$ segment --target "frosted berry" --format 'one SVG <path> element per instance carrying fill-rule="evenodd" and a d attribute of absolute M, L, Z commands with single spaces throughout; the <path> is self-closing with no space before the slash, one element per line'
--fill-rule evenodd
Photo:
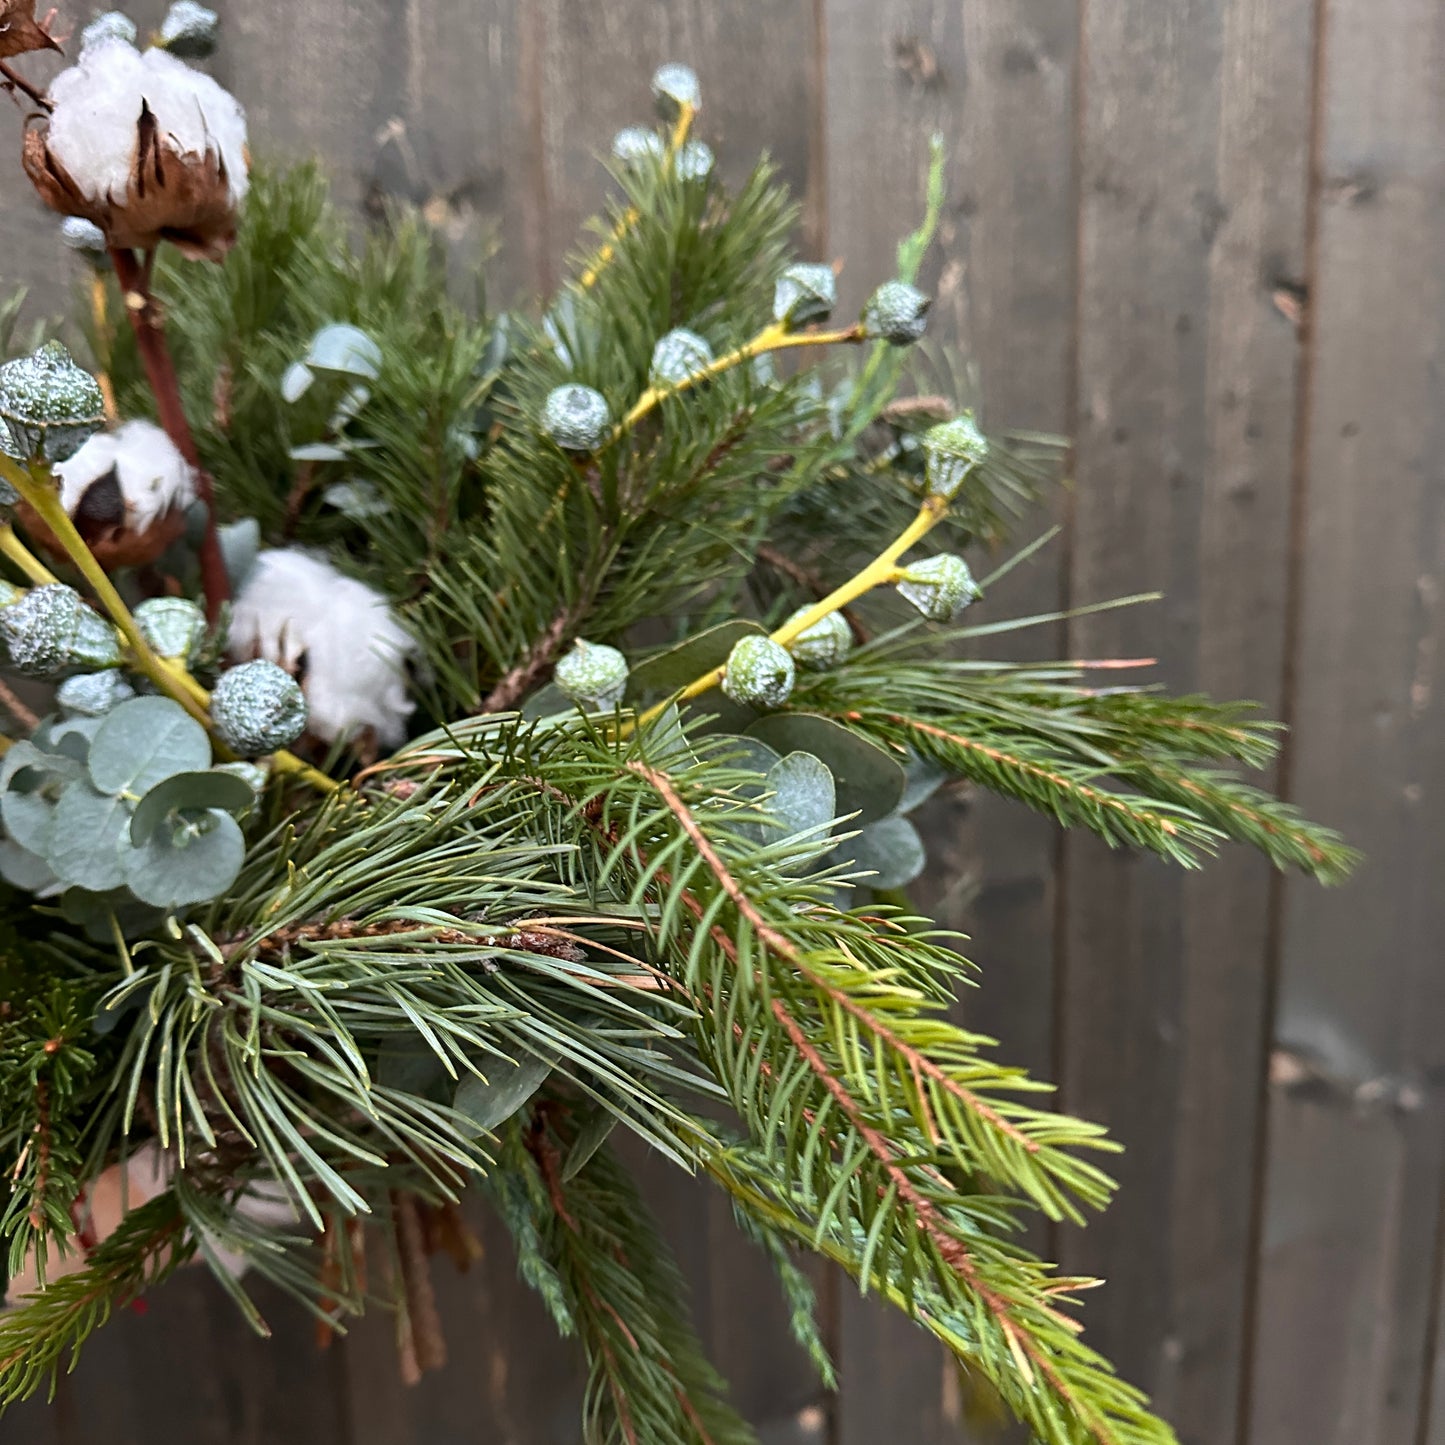
<path fill-rule="evenodd" d="M 924 434 L 922 443 L 926 462 L 925 478 L 929 495 L 948 500 L 954 497 L 972 472 L 987 461 L 991 446 L 980 430 L 972 413 L 966 411 L 953 420 L 934 426 Z"/>
<path fill-rule="evenodd" d="M 69 716 L 98 717 L 104 715 L 117 705 L 134 697 L 136 692 L 116 668 L 103 671 L 79 674 L 65 681 L 57 691 L 56 700 L 63 711 Z"/>
<path fill-rule="evenodd" d="M 666 148 L 661 136 L 652 130 L 637 126 L 630 126 L 619 131 L 614 138 L 612 145 L 612 155 L 625 165 L 634 165 L 646 160 L 660 161 L 665 154 Z"/>
<path fill-rule="evenodd" d="M 905 346 L 917 342 L 925 334 L 930 300 L 925 294 L 906 282 L 894 280 L 879 286 L 865 306 L 862 319 L 866 335 L 884 340 L 895 346 Z"/>
<path fill-rule="evenodd" d="M 0 609 L 0 633 L 8 649 L 10 665 L 25 676 L 52 677 L 72 666 L 99 668 L 117 665 L 121 655 L 113 629 L 88 607 L 75 590 L 62 584 L 51 584 L 32 589 L 13 604 Z"/>
<path fill-rule="evenodd" d="M 557 686 L 571 701 L 590 710 L 605 711 L 613 709 L 622 700 L 629 674 L 627 659 L 619 650 L 605 645 L 594 644 L 578 639 L 572 650 L 559 660 L 555 669 L 554 680 Z"/>
<path fill-rule="evenodd" d="M 567 384 L 553 390 L 546 399 L 542 416 L 543 430 L 563 449 L 576 452 L 592 452 L 605 441 L 611 431 L 612 419 L 607 402 L 600 392 L 580 384 Z"/>
<path fill-rule="evenodd" d="M 82 51 L 105 41 L 118 40 L 133 46 L 138 42 L 138 30 L 136 24 L 127 16 L 118 11 L 110 11 L 101 14 L 83 29 L 81 34 L 80 47 Z"/>
<path fill-rule="evenodd" d="M 661 66 L 652 77 L 652 92 L 659 111 L 667 119 L 672 120 L 677 118 L 684 107 L 693 110 L 698 109 L 701 103 L 699 80 L 696 74 L 689 66 L 678 63 L 668 63 Z"/>
<path fill-rule="evenodd" d="M 651 360 L 650 383 L 655 389 L 678 385 L 710 364 L 714 358 L 711 347 L 703 337 L 685 328 L 676 328 L 660 338 L 654 348 Z"/>
<path fill-rule="evenodd" d="M 220 676 L 211 695 L 211 716 L 219 739 L 232 751 L 244 758 L 258 757 L 288 746 L 305 730 L 308 715 L 306 701 L 299 684 L 283 668 L 263 659 L 237 665 Z"/>
<path fill-rule="evenodd" d="M 0 420 L 6 427 L 15 452 L 27 460 L 38 459 L 51 464 L 67 459 L 105 423 L 102 391 L 95 378 L 76 365 L 64 345 L 52 340 L 31 355 L 0 366 Z"/>
<path fill-rule="evenodd" d="M 677 175 L 684 181 L 701 183 L 708 179 L 715 167 L 715 156 L 710 146 L 701 140 L 689 139 L 678 151 L 674 162 Z"/>
<path fill-rule="evenodd" d="M 792 693 L 796 676 L 794 661 L 788 650 L 768 637 L 747 635 L 733 647 L 726 664 L 722 687 L 727 696 L 737 702 L 755 707 L 774 708 L 782 706 Z"/>
<path fill-rule="evenodd" d="M 107 257 L 107 243 L 104 233 L 91 220 L 78 216 L 71 216 L 63 219 L 60 228 L 61 242 L 69 249 L 82 254 L 93 261 L 101 261 Z"/>
<path fill-rule="evenodd" d="M 189 599 L 164 597 L 145 600 L 134 609 L 134 618 L 145 640 L 158 655 L 167 659 L 176 659 L 187 665 L 194 661 L 205 638 L 207 623 L 203 610 Z"/>
<path fill-rule="evenodd" d="M 955 555 L 943 554 L 913 564 L 906 569 L 896 587 L 900 594 L 930 620 L 947 623 L 982 594 L 966 563 Z"/>
<path fill-rule="evenodd" d="M 791 654 L 800 665 L 813 670 L 823 670 L 841 663 L 851 651 L 854 639 L 851 628 L 841 613 L 832 612 L 810 626 L 797 636 L 790 645 Z M 794 621 L 812 609 L 805 607 L 798 610 L 788 622 Z"/>
<path fill-rule="evenodd" d="M 837 298 L 835 274 L 830 266 L 819 263 L 795 263 L 784 270 L 775 283 L 773 314 L 776 322 L 790 330 L 828 318 L 835 306 Z"/>
<path fill-rule="evenodd" d="M 218 44 L 220 21 L 216 12 L 191 0 L 176 0 L 167 13 L 161 26 L 159 36 L 160 46 L 174 55 L 185 60 L 205 59 L 214 54 Z"/>

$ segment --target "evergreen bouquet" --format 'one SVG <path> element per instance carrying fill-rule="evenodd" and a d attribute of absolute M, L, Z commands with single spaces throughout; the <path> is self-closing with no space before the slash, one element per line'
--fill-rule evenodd
<path fill-rule="evenodd" d="M 42 1389 L 114 1309 L 198 1257 L 263 1328 L 243 1284 L 247 1270 L 280 1283 L 334 1329 L 372 1303 L 394 1308 L 407 1371 L 440 1362 L 428 1256 L 470 1249 L 455 1201 L 478 1189 L 511 1231 L 521 1273 L 587 1355 L 589 1441 L 750 1441 L 692 1334 L 678 1276 L 615 1146 L 628 1135 L 728 1194 L 740 1225 L 775 1262 L 801 1338 L 829 1377 L 798 1252 L 821 1254 L 939 1339 L 1045 1442 L 1159 1442 L 1172 1434 L 1084 1342 L 1068 1304 L 1091 1280 L 1061 1278 L 1016 1242 L 1030 1213 L 1078 1221 L 1109 1198 L 1101 1129 L 1040 1106 L 1046 1091 L 949 1016 L 971 966 L 905 897 L 926 856 L 910 814 L 941 786 L 982 786 L 1107 840 L 1193 867 L 1231 838 L 1329 882 L 1351 861 L 1339 840 L 1239 778 L 1271 758 L 1276 730 L 1243 706 L 1095 682 L 1109 662 L 1022 666 L 981 658 L 963 609 L 1028 552 L 1001 553 L 1006 528 L 1057 470 L 1047 438 L 985 434 L 973 414 L 937 397 L 918 272 L 943 200 L 935 162 L 923 221 L 857 321 L 833 325 L 834 271 L 789 256 L 795 211 L 766 162 L 729 195 L 695 129 L 697 79 L 681 65 L 653 77 L 663 126 L 622 131 L 612 149 L 618 198 L 537 322 L 455 306 L 425 228 L 402 214 L 357 248 L 313 170 L 251 175 L 241 105 L 189 62 L 209 52 L 216 17 L 183 0 L 148 49 L 120 13 L 93 22 L 48 90 L 24 78 L 23 56 L 57 45 L 28 0 L 0 0 L 0 76 L 26 107 L 23 166 L 86 270 L 88 370 L 57 343 L 19 345 L 13 303 L 3 314 L 0 625 L 11 726 L 0 765 L 0 1204 L 13 1307 L 0 1317 L 0 1399 Z M 830 348 L 820 366 L 780 366 L 801 349 Z"/>

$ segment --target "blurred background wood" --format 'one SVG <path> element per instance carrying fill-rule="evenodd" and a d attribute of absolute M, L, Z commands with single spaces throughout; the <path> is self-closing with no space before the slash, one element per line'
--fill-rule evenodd
<path fill-rule="evenodd" d="M 1027 634 L 1029 656 L 1153 655 L 1168 686 L 1255 697 L 1294 725 L 1277 783 L 1370 854 L 1353 884 L 1330 895 L 1233 854 L 1196 879 L 1076 841 L 996 801 L 951 797 L 930 815 L 935 858 L 920 900 L 974 936 L 983 985 L 963 1011 L 1013 1059 L 1061 1082 L 1064 1104 L 1107 1122 L 1126 1146 L 1117 1207 L 1096 1225 L 1035 1234 L 1068 1268 L 1107 1276 L 1085 1312 L 1092 1340 L 1153 1395 L 1188 1445 L 1445 1445 L 1444 1230 L 1445 936 L 1445 727 L 1439 696 L 1445 532 L 1445 14 L 1438 0 L 807 0 L 306 0 L 217 0 L 227 31 L 214 70 L 247 104 L 259 155 L 323 157 L 340 198 L 365 217 L 397 198 L 423 207 L 461 282 L 486 255 L 488 298 L 502 305 L 553 284 L 604 184 L 597 158 L 617 126 L 646 116 L 652 65 L 685 59 L 702 73 L 704 134 L 733 178 L 767 147 L 802 200 L 804 251 L 843 261 L 848 307 L 891 270 L 894 243 L 919 210 L 928 133 L 941 130 L 950 148 L 950 205 L 928 275 L 939 295 L 934 332 L 978 368 L 989 422 L 1075 435 L 1074 486 L 1057 507 L 1064 534 L 988 601 L 998 612 L 1043 611 L 1158 586 L 1165 603 Z M 182 1278 L 96 1339 L 52 1408 L 26 1407 L 4 1423 L 6 1444 L 557 1445 L 577 1440 L 578 1365 L 514 1277 L 504 1242 L 486 1225 L 487 1259 L 442 1287 L 452 1367 L 410 1392 L 397 1382 L 385 1319 L 319 1355 L 299 1313 L 266 1299 L 275 1339 L 258 1342 L 204 1278 Z M 691 1278 L 701 1332 L 769 1445 L 980 1442 L 996 1432 L 927 1339 L 820 1275 L 824 1322 L 845 1376 L 841 1394 L 828 1398 L 793 1345 L 767 1272 L 707 1193 L 650 1166 L 652 1195 Z M 0 282 L 30 284 L 34 315 L 60 309 L 75 275 L 12 160 L 0 172 Z M 147 0 L 132 15 L 154 25 L 165 5 Z"/>

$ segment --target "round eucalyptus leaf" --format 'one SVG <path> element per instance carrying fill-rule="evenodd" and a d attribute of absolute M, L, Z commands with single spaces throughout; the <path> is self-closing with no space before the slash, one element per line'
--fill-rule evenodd
<path fill-rule="evenodd" d="M 929 799 L 949 778 L 949 771 L 932 759 L 913 752 L 905 763 L 906 787 L 897 811 L 904 814 L 910 813 Z"/>
<path fill-rule="evenodd" d="M 30 851 L 11 839 L 0 840 L 0 878 L 13 887 L 36 893 L 44 892 L 57 886 L 59 881 L 42 856 Z"/>
<path fill-rule="evenodd" d="M 865 825 L 894 813 L 903 796 L 906 781 L 903 767 L 882 748 L 843 725 L 818 714 L 781 712 L 760 719 L 748 728 L 748 735 L 759 739 L 783 754 L 798 751 L 811 753 L 829 769 L 835 781 L 837 815 L 856 815 L 856 822 Z"/>
<path fill-rule="evenodd" d="M 436 1097 L 438 1089 L 449 1082 L 450 1077 L 442 1060 L 430 1046 L 413 1035 L 405 1035 L 404 1040 L 383 1044 L 378 1054 L 375 1066 L 375 1079 L 379 1086 L 418 1097 Z"/>
<path fill-rule="evenodd" d="M 56 803 L 46 859 L 60 881 L 99 893 L 118 887 L 126 881 L 119 856 L 131 810 L 123 799 L 112 794 L 98 792 L 82 779 L 68 785 Z"/>
<path fill-rule="evenodd" d="M 781 755 L 760 740 L 743 734 L 714 734 L 707 738 L 706 753 L 708 760 L 731 768 L 757 773 L 760 777 L 759 788 L 763 786 L 770 770 L 782 761 Z"/>
<path fill-rule="evenodd" d="M 234 814 L 243 812 L 254 804 L 256 794 L 250 783 L 232 772 L 216 770 L 175 774 L 151 789 L 136 806 L 130 825 L 130 840 L 137 846 L 145 843 L 171 814 L 181 811 L 215 809 Z"/>
<path fill-rule="evenodd" d="M 218 528 L 218 537 L 225 568 L 233 594 L 239 592 L 255 564 L 261 545 L 261 533 L 258 519 L 248 517 Z"/>
<path fill-rule="evenodd" d="M 184 826 L 157 829 L 142 846 L 126 848 L 121 856 L 126 884 L 139 900 L 159 908 L 173 909 L 210 900 L 225 892 L 236 879 L 245 858 L 245 839 L 239 824 L 227 813 L 213 809 L 187 820 Z"/>
<path fill-rule="evenodd" d="M 772 796 L 767 805 L 787 837 L 824 828 L 836 815 L 836 786 L 832 773 L 815 755 L 805 752 L 792 752 L 781 760 L 767 772 L 767 784 Z"/>
<path fill-rule="evenodd" d="M 694 765 L 699 761 L 684 728 L 678 707 L 670 705 L 649 723 L 639 726 L 637 737 L 647 765 L 657 768 L 680 768 Z"/>
<path fill-rule="evenodd" d="M 927 862 L 926 849 L 915 827 L 904 817 L 891 817 L 876 822 L 863 829 L 861 833 L 840 848 L 840 854 L 850 856 L 855 868 L 875 874 L 861 881 L 876 889 L 895 889 L 905 887 L 922 874 Z"/>
<path fill-rule="evenodd" d="M 576 1176 L 594 1156 L 606 1141 L 618 1122 L 616 1115 L 597 1104 L 581 1125 L 566 1158 L 561 1177 L 564 1183 Z"/>
<path fill-rule="evenodd" d="M 523 718 L 530 721 L 562 715 L 570 717 L 575 714 L 575 704 L 553 683 L 548 683 L 530 696 L 522 705 L 521 712 Z"/>
<path fill-rule="evenodd" d="M 53 830 L 54 802 L 41 791 L 28 792 L 9 788 L 0 799 L 0 818 L 10 838 L 23 849 L 44 857 L 48 851 Z"/>
<path fill-rule="evenodd" d="M 33 741 L 22 740 L 13 744 L 0 762 L 0 787 L 8 789 L 15 785 L 25 792 L 40 786 L 42 779 L 50 777 L 65 781 L 81 776 L 82 770 L 75 760 L 60 752 L 52 737 L 59 720 L 47 717 L 35 732 Z"/>
<path fill-rule="evenodd" d="M 283 400 L 289 404 L 294 404 L 302 398 L 315 382 L 315 376 L 309 367 L 302 362 L 297 361 L 290 364 L 281 377 L 279 388 Z"/>
<path fill-rule="evenodd" d="M 379 376 L 383 357 L 381 349 L 369 335 L 356 326 L 344 323 L 334 323 L 321 328 L 312 337 L 304 363 L 314 370 L 321 370 L 374 380 Z"/>
<path fill-rule="evenodd" d="M 667 696 L 682 689 L 700 675 L 725 663 L 737 643 L 744 637 L 766 635 L 759 623 L 737 618 L 698 634 L 675 647 L 634 667 L 629 677 L 626 696 L 628 700 L 641 700 L 650 696 Z"/>
<path fill-rule="evenodd" d="M 482 1132 L 492 1130 L 514 1114 L 535 1094 L 551 1070 L 551 1061 L 525 1053 L 517 1062 L 499 1058 L 487 1061 L 484 1078 L 469 1074 L 459 1084 L 453 1100 L 453 1108 L 468 1119 Z"/>
<path fill-rule="evenodd" d="M 93 740 L 88 762 L 91 779 L 101 792 L 142 797 L 163 780 L 178 773 L 205 770 L 212 761 L 211 743 L 205 731 L 180 705 L 168 698 L 154 696 L 137 698 L 118 705 L 105 716 Z"/>

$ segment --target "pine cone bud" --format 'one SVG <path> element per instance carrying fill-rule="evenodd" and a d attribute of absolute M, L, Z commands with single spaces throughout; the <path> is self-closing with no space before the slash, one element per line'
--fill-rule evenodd
<path fill-rule="evenodd" d="M 827 319 L 834 309 L 837 299 L 835 274 L 830 266 L 819 263 L 795 263 L 784 270 L 775 283 L 773 313 L 775 321 L 789 330 Z"/>
<path fill-rule="evenodd" d="M 825 670 L 842 662 L 852 649 L 854 639 L 851 628 L 841 613 L 833 611 L 800 633 L 790 645 L 791 654 L 799 664 L 812 670 Z M 795 621 L 812 608 L 804 607 L 795 612 L 789 622 Z"/>
<path fill-rule="evenodd" d="M 661 389 L 678 385 L 710 364 L 715 356 L 706 339 L 687 328 L 676 328 L 658 339 L 653 351 L 650 370 L 650 384 L 655 388 Z"/>
<path fill-rule="evenodd" d="M 129 700 L 137 694 L 118 669 L 109 669 L 102 671 L 78 674 L 62 683 L 56 694 L 57 705 L 69 716 L 100 717 L 122 702 Z"/>
<path fill-rule="evenodd" d="M 735 645 L 728 658 L 722 683 L 723 692 L 734 701 L 759 708 L 776 708 L 782 706 L 792 693 L 796 677 L 793 658 L 786 648 L 765 636 L 746 636 Z"/>
<path fill-rule="evenodd" d="M 563 449 L 575 452 L 589 452 L 598 448 L 610 434 L 612 423 L 611 413 L 606 400 L 599 391 L 579 384 L 567 384 L 553 390 L 545 401 L 542 422 L 544 431 Z"/>
<path fill-rule="evenodd" d="M 191 0 L 176 0 L 167 13 L 159 32 L 160 46 L 174 55 L 185 60 L 208 59 L 215 51 L 218 45 L 220 21 L 216 12 Z"/>
<path fill-rule="evenodd" d="M 668 63 L 661 66 L 652 77 L 652 92 L 660 114 L 668 120 L 676 120 L 684 106 L 696 111 L 701 105 L 699 81 L 695 71 L 682 63 Z"/>
<path fill-rule="evenodd" d="M 913 564 L 906 569 L 896 587 L 900 594 L 930 620 L 937 622 L 948 622 L 982 595 L 966 563 L 956 555 L 942 554 Z"/>
<path fill-rule="evenodd" d="M 621 701 L 627 685 L 629 666 L 623 653 L 609 646 L 593 644 L 578 638 L 572 650 L 558 661 L 554 674 L 555 684 L 571 701 L 591 711 L 610 711 Z"/>
<path fill-rule="evenodd" d="M 908 283 L 894 279 L 880 285 L 866 304 L 861 318 L 867 337 L 883 339 L 895 346 L 906 346 L 917 342 L 925 334 L 931 301 L 926 295 Z"/>
<path fill-rule="evenodd" d="M 52 340 L 31 355 L 0 366 L 0 423 L 8 432 L 11 453 L 28 460 L 42 460 L 49 465 L 66 460 L 105 423 L 103 395 L 96 379 L 76 365 L 62 343 Z"/>
<path fill-rule="evenodd" d="M 715 157 L 711 147 L 701 140 L 689 139 L 678 151 L 674 162 L 677 175 L 685 182 L 703 183 L 707 181 L 715 167 Z"/>
<path fill-rule="evenodd" d="M 619 131 L 614 138 L 612 145 L 612 155 L 625 165 L 635 165 L 645 160 L 661 161 L 666 152 L 666 146 L 662 138 L 655 131 L 639 126 L 629 126 Z"/>
<path fill-rule="evenodd" d="M 930 496 L 951 500 L 974 470 L 987 461 L 991 446 L 979 429 L 972 412 L 965 411 L 959 417 L 931 428 L 924 434 L 922 442 L 925 454 L 927 488 Z"/>
<path fill-rule="evenodd" d="M 306 728 L 308 709 L 300 685 L 282 668 L 267 660 L 255 660 L 230 669 L 220 676 L 211 695 L 211 716 L 219 739 L 231 750 L 243 758 L 263 756 L 290 745 Z"/>
<path fill-rule="evenodd" d="M 86 26 L 81 33 L 80 42 L 81 51 L 108 40 L 119 40 L 134 47 L 138 40 L 138 28 L 128 16 L 118 11 L 109 11 L 101 14 Z"/>
<path fill-rule="evenodd" d="M 191 665 L 199 653 L 207 632 L 207 623 L 204 611 L 192 601 L 182 598 L 163 597 L 146 600 L 134 608 L 134 618 L 144 638 L 156 654 L 165 659 L 178 661 L 187 666 Z"/>
<path fill-rule="evenodd" d="M 24 676 L 51 678 L 71 667 L 84 667 L 92 670 L 116 666 L 120 661 L 120 648 L 113 628 L 88 607 L 76 590 L 62 584 L 51 584 L 32 589 L 12 605 L 0 609 L 0 633 L 8 649 L 10 665 Z"/>

